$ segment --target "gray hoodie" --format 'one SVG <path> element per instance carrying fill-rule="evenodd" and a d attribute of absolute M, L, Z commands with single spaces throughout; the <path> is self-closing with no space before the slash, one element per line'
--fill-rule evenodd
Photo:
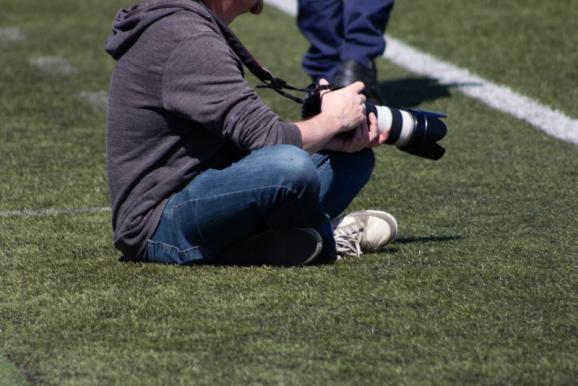
<path fill-rule="evenodd" d="M 106 51 L 117 61 L 110 84 L 107 145 L 108 174 L 113 214 L 114 245 L 129 259 L 137 257 L 143 250 L 147 240 L 153 234 L 168 198 L 180 190 L 197 175 L 208 168 L 223 168 L 252 150 L 277 144 L 290 144 L 301 146 L 300 132 L 294 124 L 282 122 L 261 100 L 244 79 L 241 62 L 227 44 L 213 18 L 204 6 L 192 0 L 146 0 L 141 4 L 118 12 L 114 22 L 112 36 L 107 40 Z"/>

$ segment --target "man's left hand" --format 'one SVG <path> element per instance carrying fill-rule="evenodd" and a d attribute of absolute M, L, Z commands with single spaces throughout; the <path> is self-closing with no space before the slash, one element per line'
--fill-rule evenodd
<path fill-rule="evenodd" d="M 350 133 L 353 135 L 347 136 L 339 135 L 332 138 L 326 145 L 325 150 L 329 150 L 350 153 L 358 152 L 366 148 L 378 146 L 384 143 L 389 136 L 389 131 L 385 131 L 380 134 L 378 129 L 377 118 L 373 113 L 370 113 L 368 119 Z"/>

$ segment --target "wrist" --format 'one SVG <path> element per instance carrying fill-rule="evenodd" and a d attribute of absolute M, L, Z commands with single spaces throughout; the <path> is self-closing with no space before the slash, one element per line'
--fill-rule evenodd
<path fill-rule="evenodd" d="M 318 127 L 322 128 L 328 132 L 332 136 L 341 132 L 344 128 L 340 119 L 334 115 L 322 112 L 315 118 L 319 120 L 317 121 Z"/>

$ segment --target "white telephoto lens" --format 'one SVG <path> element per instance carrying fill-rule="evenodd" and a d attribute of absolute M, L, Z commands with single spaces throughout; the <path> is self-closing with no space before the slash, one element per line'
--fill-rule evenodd
<path fill-rule="evenodd" d="M 377 116 L 378 128 L 380 135 L 385 131 L 390 129 L 392 125 L 393 117 L 391 111 L 388 107 L 376 105 L 375 107 Z"/>
<path fill-rule="evenodd" d="M 415 123 L 413 117 L 409 112 L 403 110 L 399 110 L 402 116 L 402 126 L 399 138 L 398 139 L 395 144 L 399 148 L 404 147 L 408 143 L 411 138 L 414 129 Z"/>

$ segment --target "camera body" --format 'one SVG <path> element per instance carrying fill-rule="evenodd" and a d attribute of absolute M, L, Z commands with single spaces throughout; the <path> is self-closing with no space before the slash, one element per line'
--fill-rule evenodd
<path fill-rule="evenodd" d="M 365 103 L 367 115 L 374 112 L 378 121 L 378 128 L 381 134 L 384 130 L 389 130 L 389 136 L 386 143 L 395 146 L 403 151 L 414 155 L 433 160 L 439 160 L 445 153 L 445 149 L 437 143 L 447 135 L 447 127 L 441 119 L 447 117 L 446 114 L 417 109 L 402 110 L 373 104 L 369 101 Z M 334 86 L 312 86 L 303 101 L 302 116 L 306 119 L 321 113 L 321 91 L 326 89 L 335 90 Z"/>

